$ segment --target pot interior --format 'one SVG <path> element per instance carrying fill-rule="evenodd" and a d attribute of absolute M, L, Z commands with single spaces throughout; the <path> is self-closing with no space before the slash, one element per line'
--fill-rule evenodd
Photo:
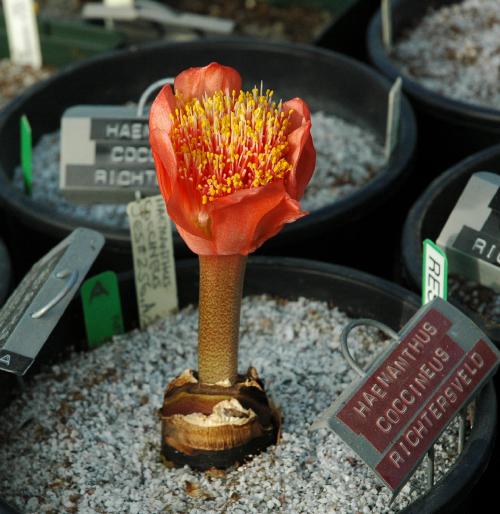
<path fill-rule="evenodd" d="M 242 75 L 245 88 L 251 88 L 255 85 L 275 90 L 275 99 L 287 100 L 298 96 L 305 99 L 313 111 L 323 110 L 342 117 L 374 132 L 382 143 L 385 137 L 386 112 L 388 88 L 385 80 L 354 61 L 336 54 L 311 47 L 243 41 L 209 41 L 170 45 L 166 44 L 142 47 L 114 53 L 69 68 L 29 91 L 18 100 L 9 112 L 5 125 L 0 129 L 2 140 L 14 142 L 5 146 L 0 156 L 0 166 L 10 175 L 19 161 L 18 148 L 19 116 L 25 113 L 31 122 L 35 144 L 42 134 L 59 130 L 61 116 L 67 107 L 79 104 L 108 104 L 115 105 L 138 101 L 142 93 L 152 82 L 167 77 L 175 77 L 180 71 L 193 66 L 203 66 L 213 61 L 235 67 Z"/>

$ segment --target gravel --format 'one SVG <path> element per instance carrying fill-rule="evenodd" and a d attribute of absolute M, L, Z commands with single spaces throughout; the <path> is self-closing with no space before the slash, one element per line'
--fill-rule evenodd
<path fill-rule="evenodd" d="M 373 133 L 358 126 L 347 122 L 335 116 L 326 114 L 320 111 L 312 115 L 312 129 L 317 155 L 317 163 L 315 172 L 302 201 L 303 208 L 307 210 L 316 210 L 348 195 L 364 185 L 382 169 L 385 163 L 383 146 L 377 141 Z M 33 150 L 33 199 L 46 205 L 63 215 L 75 217 L 85 221 L 92 221 L 115 227 L 128 227 L 125 205 L 94 204 L 90 205 L 79 205 L 68 202 L 59 191 L 59 146 L 60 132 L 55 132 L 43 136 Z M 23 184 L 21 168 L 17 167 L 14 176 L 14 185 L 23 190 Z"/>
<path fill-rule="evenodd" d="M 458 300 L 464 305 L 477 314 L 489 325 L 496 326 L 500 325 L 500 295 L 492 289 L 473 281 L 467 280 L 455 274 L 450 274 L 448 285 L 448 295 Z"/>
<path fill-rule="evenodd" d="M 38 70 L 30 66 L 16 64 L 7 59 L 0 59 L 0 108 L 10 100 L 21 93 L 27 88 L 39 81 L 49 77 L 55 71 L 48 68 L 42 68 Z"/>
<path fill-rule="evenodd" d="M 245 465 L 222 472 L 196 472 L 186 468 L 169 469 L 160 461 L 160 422 L 157 415 L 167 382 L 187 367 L 194 367 L 196 362 L 197 309 L 189 307 L 142 332 L 135 331 L 114 338 L 113 342 L 88 353 L 74 354 L 66 361 L 43 370 L 17 399 L 0 415 L 0 490 L 6 499 L 27 513 L 96 513 L 223 512 L 232 514 L 279 512 L 307 513 L 332 512 L 343 514 L 395 512 L 425 491 L 424 462 L 391 508 L 389 494 L 360 460 L 335 434 L 326 429 L 308 431 L 314 420 L 356 376 L 343 359 L 339 350 L 339 334 L 349 318 L 325 303 L 303 299 L 289 301 L 264 297 L 244 298 L 242 309 L 240 366 L 242 372 L 251 363 L 266 381 L 268 392 L 284 411 L 283 437 L 280 444 L 255 457 Z M 444 433 L 436 446 L 436 476 L 439 480 L 455 458 L 457 428 L 455 421 Z M 358 359 L 367 363 L 382 346 L 373 332 L 359 328 L 351 345 Z"/>
<path fill-rule="evenodd" d="M 449 6 L 442 7 L 436 10 L 430 9 L 417 26 L 406 32 L 395 44 L 392 57 L 405 73 L 426 87 L 453 99 L 460 100 L 487 107 L 500 108 L 500 2 L 496 0 L 468 0 Z"/>

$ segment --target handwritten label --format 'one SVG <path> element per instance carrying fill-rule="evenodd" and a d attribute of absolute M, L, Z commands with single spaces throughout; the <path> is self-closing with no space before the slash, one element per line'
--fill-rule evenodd
<path fill-rule="evenodd" d="M 374 471 L 385 485 L 397 493 L 407 481 L 416 467 L 451 420 L 494 373 L 499 363 L 500 353 L 475 324 L 461 312 L 438 297 L 422 307 L 401 332 L 401 340 L 393 344 L 370 366 L 366 377 L 350 386 L 322 416 L 323 423 L 340 435 Z"/>
<path fill-rule="evenodd" d="M 130 225 L 136 288 L 140 324 L 142 329 L 158 320 L 166 317 L 178 308 L 177 290 L 173 247 L 171 222 L 166 211 L 163 198 L 159 195 L 129 203 L 127 209 Z"/>
<path fill-rule="evenodd" d="M 422 303 L 425 304 L 437 297 L 447 300 L 447 289 L 448 267 L 446 254 L 430 240 L 426 239 L 423 243 L 422 286 Z"/>
<path fill-rule="evenodd" d="M 42 59 L 38 29 L 35 14 L 33 0 L 3 0 L 3 7 L 6 19 L 7 33 L 11 60 L 16 63 L 26 65 L 30 65 L 34 68 L 39 69 L 42 65 Z"/>
<path fill-rule="evenodd" d="M 65 197 L 72 201 L 84 203 L 103 202 L 120 203 L 132 200 L 137 192 L 144 196 L 158 194 L 158 187 L 153 157 L 149 143 L 149 131 L 147 118 L 136 118 L 134 110 L 127 107 L 105 106 L 76 106 L 67 110 L 62 117 L 60 188 Z"/>

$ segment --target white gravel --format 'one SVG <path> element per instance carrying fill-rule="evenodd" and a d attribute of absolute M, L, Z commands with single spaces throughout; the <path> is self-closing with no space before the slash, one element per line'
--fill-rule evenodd
<path fill-rule="evenodd" d="M 396 43 L 391 57 L 401 67 L 402 71 L 429 89 L 458 100 L 500 109 L 500 2 L 496 0 L 467 0 L 434 10 L 430 9 L 416 27 L 407 31 Z"/>
<path fill-rule="evenodd" d="M 326 429 L 312 432 L 307 429 L 316 418 L 356 376 L 339 353 L 339 334 L 349 318 L 324 303 L 301 299 L 291 302 L 260 297 L 244 298 L 242 309 L 240 370 L 253 364 L 265 380 L 268 391 L 284 411 L 283 439 L 279 446 L 270 448 L 243 466 L 220 473 L 195 472 L 188 468 L 168 469 L 160 461 L 160 424 L 156 411 L 161 405 L 166 384 L 178 373 L 196 364 L 197 309 L 189 307 L 142 332 L 136 331 L 115 338 L 114 342 L 86 354 L 75 354 L 65 362 L 41 372 L 23 395 L 7 408 L 0 416 L 0 492 L 7 500 L 29 513 L 147 513 L 171 512 L 244 514 L 275 512 L 306 513 L 333 512 L 342 514 L 395 512 L 424 491 L 424 475 L 422 465 L 409 485 L 405 487 L 393 507 L 389 507 L 390 496 L 356 455 L 333 433 Z M 456 430 L 456 426 L 446 431 L 436 448 L 437 478 L 450 466 L 456 451 Z M 352 345 L 359 359 L 366 362 L 382 347 L 373 334 L 359 329 Z"/>
<path fill-rule="evenodd" d="M 317 153 L 317 164 L 315 173 L 307 189 L 302 202 L 303 208 L 307 210 L 316 210 L 348 195 L 368 182 L 384 165 L 384 150 L 382 144 L 376 140 L 375 135 L 369 131 L 347 122 L 337 117 L 320 112 L 312 114 L 312 131 Z M 33 153 L 33 199 L 51 207 L 61 214 L 116 227 L 128 227 L 125 205 L 79 205 L 66 201 L 59 190 L 59 131 L 43 136 L 35 147 Z M 23 186 L 21 167 L 15 169 L 14 184 L 22 190 Z"/>

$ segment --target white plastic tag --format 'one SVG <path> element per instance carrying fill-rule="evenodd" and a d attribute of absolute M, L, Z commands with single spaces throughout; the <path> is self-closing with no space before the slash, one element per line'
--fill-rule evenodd
<path fill-rule="evenodd" d="M 385 149 L 384 150 L 386 161 L 389 161 L 397 144 L 399 131 L 401 108 L 402 82 L 401 77 L 398 77 L 394 83 L 389 93 L 388 100 L 387 122 L 386 129 Z"/>
<path fill-rule="evenodd" d="M 136 289 L 140 325 L 142 329 L 154 322 L 167 316 L 178 309 L 177 291 L 171 222 L 166 211 L 164 201 L 161 194 L 129 203 L 127 209 L 130 226 Z"/>
<path fill-rule="evenodd" d="M 391 4 L 391 0 L 381 0 L 381 7 L 382 29 L 382 37 L 384 46 L 387 52 L 392 49 L 392 21 Z"/>
<path fill-rule="evenodd" d="M 12 62 L 25 65 L 30 65 L 34 68 L 39 69 L 42 65 L 42 58 L 40 46 L 40 41 L 34 8 L 34 4 L 33 0 L 3 0 L 3 6 L 6 20 L 7 32 L 10 54 Z"/>
<path fill-rule="evenodd" d="M 426 239 L 423 243 L 423 257 L 422 280 L 422 304 L 424 305 L 437 297 L 447 300 L 447 284 L 448 266 L 446 254 L 430 240 Z"/>
<path fill-rule="evenodd" d="M 104 0 L 104 4 L 109 7 L 132 7 L 135 1 L 131 0 Z"/>

